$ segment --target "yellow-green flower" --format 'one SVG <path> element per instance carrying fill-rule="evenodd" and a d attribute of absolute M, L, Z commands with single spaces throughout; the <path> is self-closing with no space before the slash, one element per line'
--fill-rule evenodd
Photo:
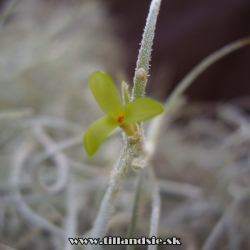
<path fill-rule="evenodd" d="M 112 131 L 119 126 L 122 128 L 126 135 L 131 136 L 136 132 L 136 123 L 142 122 L 152 118 L 157 115 L 163 112 L 164 110 L 161 104 L 149 98 L 143 98 L 137 99 L 125 104 L 124 107 L 122 104 L 116 88 L 112 79 L 109 75 L 101 71 L 95 71 L 91 76 L 89 80 L 89 86 L 96 100 L 100 107 L 106 115 L 95 122 L 85 131 L 84 138 L 84 145 L 88 155 L 90 156 L 94 154 Z"/>

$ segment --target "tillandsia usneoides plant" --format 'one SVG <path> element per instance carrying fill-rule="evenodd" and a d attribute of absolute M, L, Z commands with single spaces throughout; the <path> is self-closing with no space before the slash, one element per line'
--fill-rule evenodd
<path fill-rule="evenodd" d="M 218 60 L 236 50 L 250 44 L 250 38 L 245 38 L 232 43 L 215 52 L 206 58 L 191 71 L 179 84 L 164 104 L 165 113 L 152 121 L 144 139 L 144 133 L 141 122 L 152 118 L 157 115 L 161 114 L 164 110 L 161 104 L 149 98 L 145 98 L 145 91 L 148 75 L 150 58 L 156 23 L 161 1 L 159 0 L 152 0 L 142 40 L 136 67 L 133 85 L 132 96 L 129 95 L 128 86 L 125 82 L 122 83 L 123 105 L 122 105 L 112 79 L 108 74 L 98 71 L 92 74 L 89 81 L 90 88 L 97 102 L 106 115 L 92 124 L 86 131 L 84 135 L 84 145 L 89 156 L 94 154 L 112 131 L 119 126 L 123 131 L 124 146 L 116 163 L 110 177 L 109 185 L 103 199 L 96 219 L 91 232 L 91 237 L 96 238 L 102 238 L 107 231 L 107 225 L 114 211 L 115 202 L 124 176 L 129 166 L 137 170 L 143 170 L 146 165 L 149 165 L 151 157 L 153 156 L 164 116 L 169 115 L 184 103 L 184 99 L 182 99 L 182 94 L 201 73 Z M 149 167 L 149 175 L 153 183 L 152 194 L 152 212 L 151 216 L 149 237 L 157 236 L 157 231 L 160 212 L 160 201 L 159 190 L 154 173 L 153 169 Z M 143 176 L 142 171 L 139 171 L 135 196 L 128 236 L 132 238 L 135 227 L 136 221 L 136 212 L 138 205 L 138 199 Z M 100 249 L 100 245 L 88 245 L 86 249 Z M 148 249 L 156 249 L 156 245 L 149 245 Z M 128 246 L 128 249 L 133 249 L 133 246 Z"/>
<path fill-rule="evenodd" d="M 107 225 L 113 213 L 116 199 L 124 176 L 129 166 L 132 166 L 136 153 L 140 155 L 139 159 L 135 165 L 139 169 L 143 169 L 145 165 L 144 159 L 146 155 L 146 150 L 143 131 L 141 126 L 141 122 L 152 118 L 157 115 L 161 114 L 164 110 L 161 104 L 149 98 L 145 98 L 145 89 L 147 81 L 152 47 L 155 30 L 156 22 L 159 11 L 161 0 L 152 0 L 150 7 L 142 40 L 135 72 L 134 85 L 132 92 L 132 96 L 129 95 L 127 86 L 124 82 L 122 85 L 123 99 L 123 105 L 122 105 L 112 80 L 108 74 L 100 71 L 96 72 L 90 77 L 89 84 L 91 90 L 96 100 L 106 116 L 98 120 L 87 129 L 84 135 L 84 145 L 89 156 L 93 155 L 105 140 L 112 130 L 119 126 L 123 130 L 124 146 L 111 174 L 108 187 L 103 199 L 98 213 L 91 232 L 91 237 L 96 238 L 102 238 L 107 231 Z M 100 249 L 100 246 L 88 245 L 87 249 Z"/>

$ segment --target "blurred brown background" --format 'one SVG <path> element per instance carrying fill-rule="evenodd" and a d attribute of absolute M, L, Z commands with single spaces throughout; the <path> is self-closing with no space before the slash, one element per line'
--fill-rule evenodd
<path fill-rule="evenodd" d="M 152 67 L 150 73 L 149 84 L 148 89 L 154 92 L 156 96 L 163 100 L 167 96 L 169 92 L 191 69 L 207 56 L 227 44 L 236 40 L 250 35 L 250 2 L 247 0 L 207 0 L 203 1 L 197 0 L 188 1 L 176 0 L 163 0 L 157 24 L 156 35 L 153 46 Z M 249 72 L 250 56 L 250 48 L 244 48 L 219 61 L 197 79 L 188 92 L 192 100 L 227 100 L 244 95 L 250 94 L 250 76 Z M 108 0 L 109 12 L 116 22 L 113 32 L 122 39 L 127 54 L 126 68 L 131 80 L 134 72 L 135 64 L 141 38 L 142 30 L 145 24 L 145 17 L 147 13 L 150 0 L 139 0 L 135 1 L 131 0 L 124 1 Z"/>

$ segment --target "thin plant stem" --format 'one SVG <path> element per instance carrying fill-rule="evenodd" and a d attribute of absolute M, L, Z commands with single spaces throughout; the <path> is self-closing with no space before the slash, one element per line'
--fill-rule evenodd
<path fill-rule="evenodd" d="M 26 128 L 27 127 L 40 126 L 44 127 L 46 126 L 62 130 L 72 133 L 77 134 L 81 132 L 83 128 L 80 125 L 73 122 L 68 121 L 61 118 L 49 116 L 34 116 L 31 118 L 26 120 L 22 125 L 22 126 Z"/>
<path fill-rule="evenodd" d="M 13 248 L 12 248 L 8 246 L 1 244 L 0 245 L 0 249 L 5 250 L 18 250 Z"/>
<path fill-rule="evenodd" d="M 159 132 L 163 123 L 164 117 L 168 116 L 178 108 L 184 104 L 184 100 L 181 98 L 185 90 L 193 83 L 196 78 L 200 75 L 210 66 L 220 59 L 233 52 L 250 44 L 250 36 L 233 42 L 223 47 L 210 55 L 204 59 L 185 76 L 170 95 L 164 105 L 165 111 L 163 115 L 159 116 L 152 121 L 149 128 L 147 136 L 147 147 L 150 153 L 154 152 L 159 136 Z"/>
<path fill-rule="evenodd" d="M 158 228 L 160 216 L 160 210 L 161 202 L 159 188 L 158 183 L 157 181 L 153 170 L 151 166 L 149 169 L 151 178 L 153 183 L 152 202 L 152 207 L 150 224 L 150 228 L 149 237 L 156 237 L 157 239 L 158 233 Z M 148 250 L 156 250 L 158 246 L 154 245 L 149 245 L 148 248 Z"/>
<path fill-rule="evenodd" d="M 187 183 L 180 182 L 167 180 L 159 179 L 158 178 L 159 187 L 162 193 L 183 197 L 186 198 L 201 198 L 203 194 L 203 191 L 200 187 Z"/>
<path fill-rule="evenodd" d="M 12 13 L 15 7 L 18 2 L 18 0 L 13 0 L 9 3 L 8 4 L 8 5 L 6 9 L 4 11 L 1 17 L 0 18 L 0 29 L 2 28 L 8 18 Z M 1 29 L 0 31 L 1 33 Z"/>
<path fill-rule="evenodd" d="M 165 107 L 167 111 L 176 100 L 180 98 L 180 97 L 183 93 L 194 81 L 198 76 L 202 73 L 210 66 L 220 59 L 233 52 L 245 46 L 250 44 L 250 37 L 248 37 L 233 42 L 227 45 L 216 51 L 204 59 L 186 75 L 177 86 L 170 96 L 165 104 Z"/>
<path fill-rule="evenodd" d="M 217 223 L 216 225 L 209 236 L 206 240 L 202 248 L 200 249 L 205 250 L 210 250 L 217 249 L 216 246 L 218 242 L 222 236 L 225 232 L 228 225 L 228 223 L 230 219 L 238 208 L 239 208 L 244 200 L 244 198 L 240 198 L 238 199 L 233 201 L 232 203 L 221 218 Z"/>
<path fill-rule="evenodd" d="M 29 108 L 28 109 L 18 110 L 11 110 L 1 111 L 0 114 L 0 121 L 3 120 L 8 120 L 17 119 L 32 115 L 33 114 L 33 110 Z"/>
<path fill-rule="evenodd" d="M 137 176 L 136 183 L 135 193 L 134 196 L 132 212 L 130 221 L 129 226 L 128 234 L 128 238 L 134 238 L 134 233 L 135 231 L 138 214 L 139 200 L 141 191 L 141 187 L 144 174 L 144 172 L 142 171 L 140 171 Z M 127 250 L 132 250 L 134 249 L 134 245 L 128 245 L 127 248 Z"/>
<path fill-rule="evenodd" d="M 81 144 L 82 142 L 82 135 L 71 138 L 64 141 L 56 144 L 57 143 L 52 142 L 50 138 L 49 139 L 47 133 L 46 136 L 46 144 L 47 146 L 44 145 L 46 149 L 45 152 L 43 152 L 37 155 L 32 162 L 32 165 L 36 166 L 41 164 L 44 161 L 51 157 L 53 157 L 57 154 L 59 154 L 68 149 Z M 45 142 L 45 138 L 43 133 L 43 137 L 40 133 L 35 133 L 36 136 L 38 136 L 39 141 L 43 142 L 43 145 Z"/>
<path fill-rule="evenodd" d="M 38 179 L 39 182 L 42 187 L 52 194 L 61 191 L 66 185 L 68 178 L 68 163 L 66 157 L 60 152 L 56 152 L 52 157 L 55 163 L 57 170 L 57 179 L 54 184 L 49 186 L 45 184 L 40 180 Z M 33 131 L 35 135 L 40 142 L 49 152 L 51 149 L 56 147 L 55 143 L 53 141 L 41 127 L 37 127 L 33 129 Z"/>
<path fill-rule="evenodd" d="M 96 219 L 92 230 L 91 237 L 94 238 L 102 238 L 105 234 L 107 229 L 108 223 L 112 215 L 114 210 L 114 206 L 119 190 L 122 180 L 128 168 L 131 164 L 135 150 L 135 144 L 131 144 L 127 141 L 121 153 L 119 160 L 115 166 L 110 178 L 109 185 L 103 199 Z M 100 246 L 88 245 L 87 250 L 100 249 Z"/>
<path fill-rule="evenodd" d="M 68 240 L 68 238 L 72 238 L 76 237 L 77 231 L 77 218 L 78 206 L 76 189 L 75 184 L 75 180 L 74 176 L 70 176 L 69 179 L 66 189 L 66 193 L 67 203 L 66 209 L 67 213 L 65 221 L 65 227 L 64 225 L 65 231 L 65 237 L 66 243 L 65 250 L 71 250 L 75 249 L 75 246 L 71 244 Z"/>
<path fill-rule="evenodd" d="M 152 0 L 150 7 L 149 12 L 147 19 L 146 24 L 143 35 L 140 49 L 136 66 L 135 75 L 133 81 L 134 86 L 132 92 L 132 100 L 140 98 L 144 96 L 145 94 L 145 89 L 148 77 L 149 70 L 149 66 L 152 48 L 153 41 L 155 32 L 155 28 L 158 14 L 160 8 L 161 0 Z"/>

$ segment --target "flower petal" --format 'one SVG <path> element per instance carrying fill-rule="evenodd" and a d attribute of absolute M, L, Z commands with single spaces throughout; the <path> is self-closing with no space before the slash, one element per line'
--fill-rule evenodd
<path fill-rule="evenodd" d="M 141 98 L 133 101 L 125 105 L 124 108 L 125 119 L 124 119 L 123 123 L 134 122 L 140 122 L 145 121 L 154 117 L 162 113 L 164 110 L 163 106 L 158 102 L 150 98 Z"/>
<path fill-rule="evenodd" d="M 85 148 L 88 155 L 91 156 L 95 153 L 108 136 L 118 125 L 116 121 L 111 118 L 113 117 L 106 116 L 99 119 L 90 126 L 86 131 L 83 139 Z"/>
<path fill-rule="evenodd" d="M 107 115 L 117 117 L 117 116 L 122 114 L 124 112 L 123 111 L 119 95 L 112 79 L 107 73 L 100 71 L 95 71 L 91 76 L 89 80 L 89 86 L 97 102 L 101 108 Z"/>

